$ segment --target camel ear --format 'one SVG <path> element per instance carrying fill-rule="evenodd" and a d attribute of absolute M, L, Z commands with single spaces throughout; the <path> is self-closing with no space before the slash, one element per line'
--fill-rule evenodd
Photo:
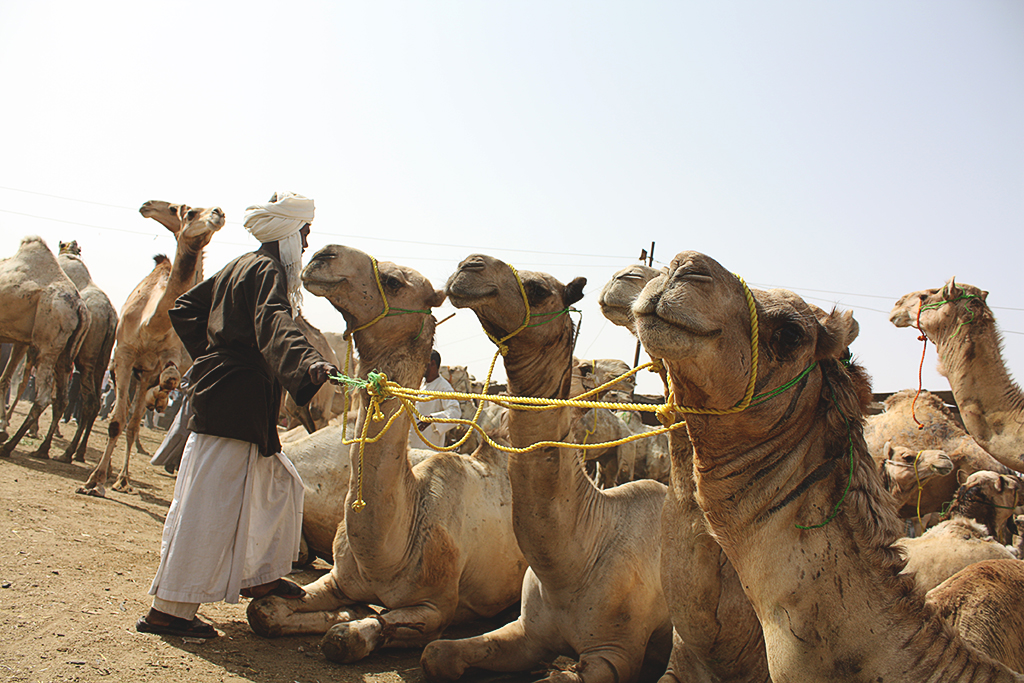
<path fill-rule="evenodd" d="M 564 297 L 564 302 L 566 306 L 572 305 L 582 299 L 584 295 L 583 290 L 587 283 L 586 277 L 576 277 L 566 287 Z"/>
<path fill-rule="evenodd" d="M 947 301 L 948 301 L 956 296 L 956 290 L 955 275 L 946 283 L 941 292 L 942 298 Z"/>
<path fill-rule="evenodd" d="M 427 303 L 429 308 L 434 308 L 438 307 L 442 305 L 446 298 L 446 291 L 439 289 L 435 289 L 431 298 Z"/>
<path fill-rule="evenodd" d="M 848 347 L 856 338 L 859 332 L 859 325 L 853 317 L 852 311 L 839 312 L 834 309 L 831 314 L 819 319 L 822 329 L 819 331 L 815 356 L 815 360 L 838 359 L 844 355 Z"/>
<path fill-rule="evenodd" d="M 882 450 L 883 458 L 887 460 L 891 459 L 893 454 L 893 449 L 891 441 L 886 441 L 884 445 Z"/>

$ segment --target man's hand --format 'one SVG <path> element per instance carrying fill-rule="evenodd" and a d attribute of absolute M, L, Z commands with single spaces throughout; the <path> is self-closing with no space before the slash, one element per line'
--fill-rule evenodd
<path fill-rule="evenodd" d="M 311 379 L 315 384 L 322 384 L 329 379 L 329 376 L 340 374 L 338 369 L 333 364 L 323 361 L 314 363 L 310 366 L 308 371 Z M 339 380 L 331 379 L 332 384 L 340 384 Z"/>
<path fill-rule="evenodd" d="M 417 426 L 420 432 L 422 432 L 427 429 L 427 428 L 430 423 L 423 421 L 417 421 Z"/>

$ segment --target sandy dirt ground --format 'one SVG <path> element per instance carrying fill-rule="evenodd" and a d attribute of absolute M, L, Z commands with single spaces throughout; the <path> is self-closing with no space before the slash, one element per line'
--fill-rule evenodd
<path fill-rule="evenodd" d="M 133 624 L 150 606 L 149 586 L 158 563 L 162 525 L 173 494 L 175 478 L 148 462 L 148 456 L 133 454 L 130 472 L 134 493 L 109 492 L 105 500 L 75 493 L 87 478 L 106 443 L 106 421 L 97 421 L 85 463 L 66 464 L 28 457 L 40 442 L 25 438 L 10 458 L 0 458 L 0 681 L 146 681 L 185 682 L 251 681 L 273 683 L 309 683 L 333 681 L 369 681 L 419 683 L 425 680 L 418 665 L 420 650 L 384 650 L 355 665 L 339 665 L 326 661 L 319 651 L 319 635 L 263 639 L 250 631 L 245 616 L 246 598 L 238 604 L 216 603 L 203 605 L 199 614 L 224 634 L 220 638 L 204 641 L 137 633 Z M 469 674 L 463 680 L 518 683 L 536 679 L 532 674 L 504 675 Z M 462 637 L 493 629 L 504 622 L 496 621 L 451 629 L 448 637 Z M 330 568 L 320 560 L 290 578 L 308 584 Z M 142 444 L 152 454 L 165 433 L 143 428 Z M 20 402 L 10 432 L 20 426 L 29 405 Z M 124 443 L 122 438 L 113 461 L 116 473 L 123 464 Z M 62 455 L 67 440 L 56 438 L 50 455 Z M 74 436 L 75 422 L 59 425 L 65 438 Z M 49 412 L 42 418 L 42 430 L 49 424 Z"/>

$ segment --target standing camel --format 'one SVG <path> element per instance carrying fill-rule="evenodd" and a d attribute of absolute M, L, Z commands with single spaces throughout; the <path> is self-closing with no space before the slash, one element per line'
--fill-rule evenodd
<path fill-rule="evenodd" d="M 23 237 L 16 255 L 0 261 L 0 342 L 13 343 L 14 347 L 0 378 L 0 396 L 9 389 L 15 368 L 28 355 L 22 382 L 35 367 L 36 387 L 35 398 L 26 418 L 14 435 L 8 438 L 7 428 L 13 415 L 17 396 L 12 396 L 11 406 L 0 413 L 0 457 L 9 457 L 24 435 L 54 400 L 54 416 L 47 434 L 38 450 L 31 454 L 36 457 L 47 457 L 54 430 L 65 407 L 67 383 L 72 361 L 82 344 L 90 324 L 89 310 L 72 281 L 64 274 L 52 252 L 39 236 Z"/>
<path fill-rule="evenodd" d="M 512 490 L 512 516 L 516 538 L 530 566 L 524 579 L 519 619 L 490 633 L 461 640 L 436 641 L 425 648 L 420 662 L 431 680 L 455 680 L 471 667 L 497 671 L 529 671 L 562 655 L 579 657 L 569 670 L 550 672 L 546 680 L 570 683 L 632 683 L 642 675 L 663 671 L 671 645 L 671 627 L 661 581 L 660 515 L 667 487 L 653 480 L 633 481 L 608 490 L 599 490 L 587 476 L 577 450 L 545 446 L 529 452 L 508 454 L 508 467 Z M 446 285 L 453 306 L 473 309 L 488 334 L 507 350 L 504 360 L 510 395 L 564 400 L 569 396 L 575 331 L 567 310 L 582 297 L 586 279 L 577 277 L 566 286 L 546 273 L 516 272 L 497 258 L 476 254 L 463 260 Z M 570 431 L 570 408 L 562 407 L 544 411 L 509 410 L 508 435 L 513 447 L 524 448 L 543 441 L 566 441 Z"/>
<path fill-rule="evenodd" d="M 81 376 L 81 407 L 75 433 L 65 452 L 57 460 L 70 463 L 72 458 L 84 463 L 88 440 L 94 423 L 99 412 L 102 380 L 109 363 L 114 343 L 118 320 L 116 311 L 106 294 L 94 283 L 87 267 L 80 257 L 80 250 L 76 241 L 68 243 L 61 242 L 58 263 L 75 285 L 90 312 L 90 328 L 74 360 L 74 364 Z"/>
<path fill-rule="evenodd" d="M 910 577 L 899 575 L 906 561 L 892 545 L 901 530 L 888 493 L 884 491 L 863 437 L 863 411 L 872 399 L 866 374 L 850 358 L 848 347 L 859 329 L 850 313 L 825 313 L 786 290 L 752 291 L 714 260 L 697 252 L 682 252 L 673 259 L 666 277 L 650 281 L 633 306 L 638 335 L 648 353 L 664 361 L 676 404 L 722 414 L 687 414 L 687 425 L 694 449 L 695 499 L 704 512 L 708 527 L 735 569 L 762 625 L 771 678 L 774 683 L 852 681 L 1024 681 L 1024 677 L 990 658 L 1007 652 L 1003 646 L 1024 634 L 1019 608 L 1024 570 L 1018 560 L 972 565 L 951 578 L 968 577 L 961 591 L 944 597 L 947 605 L 977 589 L 987 592 L 992 607 L 1014 605 L 1016 611 L 967 609 L 972 619 L 1000 618 L 988 623 L 989 644 L 977 640 L 977 620 L 970 631 L 972 648 L 940 617 L 936 600 L 927 604 Z"/>
<path fill-rule="evenodd" d="M 760 623 L 733 567 L 719 545 L 706 529 L 703 512 L 695 499 L 692 447 L 684 430 L 676 429 L 668 434 L 671 457 L 670 487 L 662 513 L 662 577 L 673 627 L 673 647 L 668 667 L 661 683 L 683 683 L 699 681 L 766 683 L 769 679 L 765 646 Z M 619 271 L 603 286 L 599 299 L 602 312 L 610 321 L 636 334 L 632 306 L 644 287 L 664 272 L 635 265 Z"/>
<path fill-rule="evenodd" d="M 179 371 L 170 375 L 179 378 L 191 362 L 171 325 L 168 312 L 178 297 L 202 279 L 203 249 L 225 222 L 224 212 L 218 207 L 204 209 L 154 200 L 146 202 L 140 209 L 142 216 L 154 219 L 174 234 L 177 244 L 173 265 L 163 254 L 155 257 L 155 269 L 132 291 L 123 307 L 117 329 L 113 363 L 117 394 L 104 454 L 79 493 L 103 497 L 111 466 L 112 454 L 122 432 L 126 437 L 126 453 L 123 467 L 113 487 L 116 491 L 131 492 L 128 472 L 132 447 L 137 438 L 141 421 L 146 409 L 145 398 L 149 389 L 159 384 L 161 375 L 170 363 Z M 139 387 L 130 400 L 129 391 L 134 376 Z M 168 391 L 178 386 L 176 380 L 161 389 Z"/>
<path fill-rule="evenodd" d="M 947 377 L 966 429 L 979 445 L 1005 466 L 1015 471 L 1024 471 L 1024 392 L 1011 378 L 1002 359 L 1000 339 L 992 312 L 985 301 L 989 293 L 971 285 L 957 284 L 951 279 L 945 286 L 907 294 L 898 301 L 890 314 L 890 320 L 896 327 L 918 327 L 937 348 L 940 372 Z"/>
<path fill-rule="evenodd" d="M 392 398 L 379 404 L 384 420 L 374 419 L 366 389 L 360 389 L 361 403 L 355 432 L 377 442 L 353 445 L 344 514 L 334 539 L 332 571 L 309 586 L 300 600 L 268 596 L 251 602 L 247 614 L 252 630 L 265 636 L 326 632 L 320 647 L 328 659 L 342 663 L 354 662 L 383 647 L 420 647 L 439 636 L 451 624 L 498 614 L 517 600 L 526 564 L 512 531 L 511 496 L 504 454 L 484 448 L 471 455 L 436 453 L 412 467 L 408 457 L 409 418 L 404 411 L 383 431 L 402 404 Z M 343 316 L 359 353 L 359 377 L 366 380 L 372 371 L 384 373 L 391 382 L 418 389 L 429 360 L 436 322 L 429 311 L 443 302 L 445 296 L 417 271 L 387 262 L 378 262 L 359 250 L 331 244 L 315 254 L 301 276 L 306 290 L 328 299 Z M 365 508 L 353 509 L 355 501 L 365 502 Z M 379 615 L 370 605 L 385 607 Z M 341 457 L 340 437 L 334 440 Z"/>

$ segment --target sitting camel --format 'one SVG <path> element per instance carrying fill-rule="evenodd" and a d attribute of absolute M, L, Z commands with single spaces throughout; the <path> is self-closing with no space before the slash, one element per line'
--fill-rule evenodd
<path fill-rule="evenodd" d="M 864 433 L 869 451 L 879 464 L 884 458 L 881 450 L 887 441 L 894 447 L 904 447 L 916 452 L 924 450 L 943 450 L 955 464 L 955 470 L 947 475 L 933 477 L 924 483 L 918 511 L 916 495 L 913 505 L 905 505 L 900 511 L 900 517 L 906 519 L 941 511 L 952 498 L 960 483 L 971 473 L 981 470 L 991 470 L 1008 475 L 1012 471 L 998 462 L 982 449 L 962 428 L 952 413 L 937 396 L 925 391 L 904 390 L 891 395 L 884 401 L 884 412 L 866 417 Z"/>
<path fill-rule="evenodd" d="M 916 327 L 935 344 L 940 359 L 939 370 L 948 379 L 966 429 L 981 447 L 1006 467 L 1019 472 L 1024 470 L 1024 391 L 1011 378 L 1002 358 L 1000 339 L 992 312 L 986 303 L 987 293 L 972 285 L 958 284 L 951 279 L 945 286 L 907 294 L 898 301 L 890 314 L 890 321 L 898 327 Z"/>
<path fill-rule="evenodd" d="M 60 266 L 75 285 L 90 313 L 90 327 L 81 347 L 73 362 L 81 377 L 81 407 L 75 433 L 65 451 L 57 460 L 70 463 L 72 458 L 84 463 L 86 449 L 93 425 L 99 413 L 101 388 L 103 377 L 108 366 L 114 344 L 118 318 L 116 310 L 105 293 L 96 285 L 80 255 L 81 251 L 76 240 L 69 243 L 61 242 L 58 260 Z"/>
<path fill-rule="evenodd" d="M 707 532 L 703 514 L 694 497 L 693 450 L 685 428 L 669 431 L 670 457 L 670 488 L 662 513 L 662 576 L 673 628 L 673 644 L 669 665 L 661 683 L 683 683 L 691 681 L 716 681 L 738 683 L 767 683 L 769 679 L 762 629 L 752 606 L 744 593 L 737 574 L 719 545 Z M 642 266 L 632 266 L 616 273 L 601 290 L 600 303 L 602 313 L 612 322 L 636 334 L 632 305 L 646 285 L 664 272 Z"/>
<path fill-rule="evenodd" d="M 407 457 L 409 418 L 404 411 L 391 424 L 386 421 L 402 408 L 398 400 L 383 401 L 379 407 L 386 420 L 374 420 L 363 388 L 356 433 L 378 441 L 353 445 L 344 519 L 336 530 L 332 571 L 307 587 L 301 600 L 268 596 L 249 603 L 248 620 L 255 633 L 266 636 L 326 632 L 320 647 L 330 661 L 352 663 L 383 647 L 419 647 L 439 637 L 450 624 L 495 615 L 517 601 L 526 563 L 512 532 L 511 495 L 504 456 L 498 451 L 479 451 L 473 456 L 439 452 L 413 467 Z M 445 296 L 414 270 L 385 262 L 375 262 L 369 255 L 351 248 L 331 244 L 315 254 L 302 273 L 305 289 L 329 300 L 345 319 L 359 353 L 359 377 L 365 381 L 372 370 L 405 387 L 419 387 L 430 357 L 436 323 L 429 310 L 441 304 Z M 405 313 L 381 317 L 385 309 Z M 370 604 L 386 608 L 379 615 Z"/>
<path fill-rule="evenodd" d="M 871 459 L 863 435 L 863 412 L 872 399 L 866 373 L 850 360 L 849 347 L 859 328 L 850 313 L 825 313 L 786 290 L 753 291 L 713 259 L 694 251 L 676 255 L 665 277 L 651 281 L 633 305 L 638 335 L 648 353 L 663 360 L 676 404 L 710 412 L 688 414 L 687 423 L 694 449 L 695 498 L 704 512 L 709 531 L 720 544 L 740 578 L 762 625 L 771 677 L 774 682 L 891 681 L 1024 681 L 1024 676 L 993 660 L 1024 633 L 1024 615 L 1002 614 L 1003 622 L 988 621 L 990 642 L 972 649 L 940 616 L 941 608 L 958 600 L 956 590 L 927 604 L 909 577 L 899 575 L 905 561 L 893 546 L 901 527 Z M 1023 596 L 1024 564 L 1006 560 L 969 566 L 950 579 L 984 581 L 991 601 L 1019 605 Z M 986 620 L 993 612 L 972 611 L 971 619 Z"/>
<path fill-rule="evenodd" d="M 969 517 L 957 515 L 932 527 L 919 537 L 899 539 L 895 545 L 904 551 L 908 561 L 901 573 L 913 576 L 916 585 L 924 592 L 931 590 L 967 566 L 981 561 L 995 559 L 1016 559 L 1015 555 L 1004 545 L 993 539 L 985 527 Z"/>
<path fill-rule="evenodd" d="M 498 671 L 528 671 L 570 653 L 580 659 L 569 670 L 550 673 L 547 680 L 581 683 L 633 683 L 645 667 L 661 672 L 670 650 L 670 625 L 660 577 L 660 514 L 667 487 L 651 480 L 632 482 L 606 491 L 598 490 L 587 476 L 574 449 L 546 447 L 527 452 L 511 452 L 507 460 L 512 489 L 512 517 L 516 537 L 530 566 L 523 581 L 520 617 L 512 623 L 474 638 L 435 641 L 425 648 L 420 662 L 430 680 L 455 680 L 470 668 Z M 463 260 L 445 286 L 454 307 L 473 309 L 486 331 L 507 353 L 503 354 L 509 393 L 516 396 L 564 399 L 569 397 L 574 327 L 567 311 L 581 296 L 586 280 L 580 277 L 565 285 L 546 273 L 515 271 L 497 258 L 477 254 Z M 562 407 L 543 411 L 509 410 L 509 438 L 514 447 L 525 448 L 544 441 L 566 441 L 570 431 L 570 408 Z"/>
<path fill-rule="evenodd" d="M 22 380 L 27 379 L 31 368 L 35 368 L 36 387 L 35 398 L 26 418 L 12 437 L 7 432 L 17 399 L 14 395 L 9 408 L 0 411 L 0 457 L 9 457 L 25 434 L 53 400 L 54 406 L 50 428 L 40 447 L 30 455 L 46 458 L 52 437 L 66 404 L 66 389 L 72 361 L 82 346 L 90 325 L 90 312 L 74 284 L 60 267 L 56 258 L 40 236 L 23 237 L 15 256 L 0 260 L 0 342 L 15 344 L 0 379 L 0 397 L 8 391 L 15 370 L 23 358 L 28 357 Z"/>
<path fill-rule="evenodd" d="M 169 363 L 173 363 L 180 374 L 185 372 L 192 363 L 171 325 L 168 312 L 179 296 L 202 280 L 203 251 L 214 235 L 225 223 L 225 213 L 218 207 L 205 209 L 173 204 L 163 201 L 148 201 L 139 209 L 142 216 L 154 219 L 174 234 L 177 246 L 173 264 L 162 254 L 154 258 L 155 268 L 131 293 L 122 309 L 117 329 L 112 371 L 116 379 L 116 400 L 108 429 L 108 438 L 104 454 L 78 493 L 103 497 L 110 470 L 113 452 L 122 433 L 127 437 L 124 465 L 113 487 L 116 491 L 131 492 L 128 472 L 132 448 L 137 440 L 141 421 L 146 410 L 145 397 L 150 388 L 160 385 L 165 392 L 177 388 L 177 383 L 169 380 L 162 384 L 159 377 Z M 139 388 L 130 399 L 129 389 L 136 382 Z"/>

